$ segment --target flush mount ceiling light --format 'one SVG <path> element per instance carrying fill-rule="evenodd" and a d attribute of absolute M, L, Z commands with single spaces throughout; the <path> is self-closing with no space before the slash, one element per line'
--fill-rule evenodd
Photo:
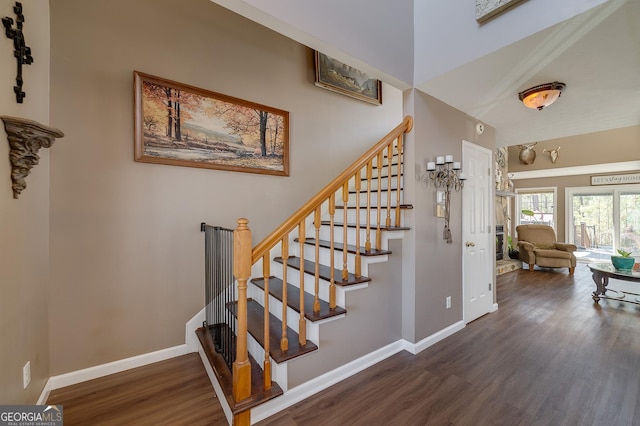
<path fill-rule="evenodd" d="M 539 85 L 526 90 L 519 93 L 518 96 L 525 106 L 529 108 L 541 110 L 546 107 L 554 103 L 560 96 L 562 92 L 567 86 L 563 83 L 557 81 L 556 82 Z"/>

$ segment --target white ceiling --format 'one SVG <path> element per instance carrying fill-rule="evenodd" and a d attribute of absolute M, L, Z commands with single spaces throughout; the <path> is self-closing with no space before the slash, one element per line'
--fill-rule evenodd
<path fill-rule="evenodd" d="M 391 0 L 371 2 L 367 0 L 326 0 L 319 9 L 315 0 L 211 0 L 314 49 L 322 51 L 402 90 L 413 87 L 423 91 L 495 128 L 497 146 L 512 145 L 576 135 L 640 124 L 640 0 L 528 0 L 481 25 L 475 22 L 473 0 Z M 517 93 L 536 85 L 560 80 L 567 85 L 565 92 L 555 104 L 541 111 L 527 109 L 518 101 Z"/>
<path fill-rule="evenodd" d="M 640 124 L 640 0 L 613 0 L 602 5 L 441 75 L 420 85 L 419 89 L 468 114 L 496 128 L 497 146 L 514 145 Z M 541 111 L 527 109 L 518 101 L 517 93 L 532 86 L 554 81 L 564 82 L 567 86 L 561 98 L 554 104 Z"/>

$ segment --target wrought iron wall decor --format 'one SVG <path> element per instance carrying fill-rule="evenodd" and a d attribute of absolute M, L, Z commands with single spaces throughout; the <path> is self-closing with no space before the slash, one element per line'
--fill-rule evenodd
<path fill-rule="evenodd" d="M 64 136 L 63 131 L 43 125 L 35 121 L 21 118 L 6 116 L 0 116 L 0 118 L 4 123 L 10 149 L 9 156 L 12 167 L 11 176 L 12 180 L 13 196 L 16 200 L 19 195 L 26 187 L 25 178 L 29 175 L 31 168 L 39 163 L 38 151 L 43 147 L 48 148 L 52 146 L 56 138 L 60 138 Z"/>
<path fill-rule="evenodd" d="M 451 190 L 459 191 L 463 188 L 465 177 L 461 170 L 461 163 L 453 160 L 453 155 L 437 156 L 436 161 L 427 163 L 427 169 L 429 178 L 433 181 L 436 188 L 443 188 L 445 191 L 445 198 L 444 202 L 445 208 L 444 216 L 445 222 L 443 234 L 443 239 L 448 243 L 452 243 L 452 238 L 449 225 L 450 219 L 450 210 Z"/>
<path fill-rule="evenodd" d="M 26 95 L 22 88 L 23 84 L 22 73 L 22 64 L 29 65 L 33 62 L 33 58 L 31 54 L 31 48 L 26 45 L 23 32 L 24 14 L 23 16 L 22 5 L 20 2 L 16 2 L 13 9 L 16 16 L 16 29 L 13 28 L 14 20 L 9 17 L 2 17 L 2 23 L 5 29 L 5 33 L 8 38 L 13 40 L 14 48 L 14 56 L 17 61 L 17 68 L 16 85 L 14 88 L 17 103 L 22 103 Z"/>

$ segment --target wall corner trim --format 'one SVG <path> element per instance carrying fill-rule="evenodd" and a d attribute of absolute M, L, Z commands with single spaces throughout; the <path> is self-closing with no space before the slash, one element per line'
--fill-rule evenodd
<path fill-rule="evenodd" d="M 14 199 L 17 199 L 19 195 L 26 187 L 25 179 L 29 174 L 32 168 L 39 163 L 38 151 L 42 148 L 48 148 L 52 146 L 56 138 L 60 138 L 64 136 L 63 132 L 57 129 L 49 127 L 32 120 L 22 118 L 7 116 L 0 116 L 4 124 L 10 149 L 9 155 L 12 168 L 11 173 L 13 193 Z"/>

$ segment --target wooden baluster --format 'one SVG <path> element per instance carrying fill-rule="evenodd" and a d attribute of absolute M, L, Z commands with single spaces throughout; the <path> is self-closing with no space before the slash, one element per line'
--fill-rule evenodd
<path fill-rule="evenodd" d="M 371 242 L 370 238 L 371 226 L 371 198 L 372 176 L 373 160 L 370 160 L 367 164 L 366 168 L 367 188 L 367 201 L 366 210 L 367 214 L 366 223 L 366 234 L 365 251 L 370 253 L 371 249 Z"/>
<path fill-rule="evenodd" d="M 356 277 L 361 277 L 361 265 L 360 242 L 360 201 L 361 179 L 361 173 L 360 171 L 356 173 L 355 178 L 356 204 L 356 235 L 355 244 L 356 248 L 355 261 L 355 273 Z"/>
<path fill-rule="evenodd" d="M 287 273 L 288 267 L 287 265 L 289 256 L 288 251 L 288 235 L 285 235 L 282 241 L 282 258 L 283 262 L 282 283 L 282 333 L 280 343 L 280 348 L 282 352 L 286 352 L 288 349 L 287 324 Z"/>
<path fill-rule="evenodd" d="M 315 260 L 314 283 L 314 302 L 313 309 L 314 313 L 320 313 L 319 290 L 319 264 L 320 266 L 319 255 L 320 252 L 319 247 L 321 220 L 321 207 L 319 206 L 315 209 L 314 216 L 315 238 Z"/>
<path fill-rule="evenodd" d="M 377 214 L 377 220 L 376 224 L 377 228 L 376 237 L 376 250 L 381 250 L 381 181 L 383 150 L 380 150 L 377 156 L 377 208 L 376 206 Z"/>
<path fill-rule="evenodd" d="M 401 191 L 403 191 L 402 187 L 403 187 L 401 180 L 403 175 L 403 134 L 399 135 L 397 140 L 398 162 L 397 183 L 396 196 L 395 219 L 395 226 L 400 228 L 400 215 L 401 211 L 400 207 L 401 203 Z"/>
<path fill-rule="evenodd" d="M 299 337 L 299 344 L 302 346 L 306 345 L 307 340 L 306 337 L 306 323 L 304 305 L 304 278 L 305 280 L 304 262 L 305 258 L 304 253 L 304 247 L 306 239 L 305 232 L 305 221 L 304 219 L 299 223 L 298 230 L 298 236 L 300 247 L 300 277 L 299 290 L 300 298 L 299 302 L 300 306 L 300 314 L 298 331 Z"/>
<path fill-rule="evenodd" d="M 344 221 L 343 230 L 343 256 L 342 281 L 348 281 L 348 264 L 347 266 L 348 255 L 347 245 L 348 239 L 348 205 L 349 195 L 348 178 L 343 185 L 342 189 L 343 213 L 343 223 Z"/>
<path fill-rule="evenodd" d="M 265 355 L 263 365 L 264 374 L 263 375 L 263 386 L 264 390 L 270 390 L 272 381 L 271 376 L 270 349 L 270 339 L 269 297 L 270 260 L 269 255 L 269 250 L 262 258 L 263 266 L 264 290 L 264 326 L 263 330 L 264 336 L 264 349 Z"/>
<path fill-rule="evenodd" d="M 391 202 L 392 180 L 392 167 L 393 157 L 392 144 L 387 145 L 387 158 L 388 174 L 387 185 L 388 187 L 386 192 L 387 194 L 387 215 L 385 225 L 387 228 L 391 227 Z"/>
<path fill-rule="evenodd" d="M 335 193 L 332 193 L 329 199 L 330 228 L 330 278 L 329 297 L 330 309 L 335 309 L 336 305 L 335 275 L 334 262 L 334 226 L 335 204 Z"/>
<path fill-rule="evenodd" d="M 248 220 L 244 218 L 237 219 L 238 226 L 234 233 L 234 274 L 238 284 L 237 318 L 236 359 L 233 364 L 233 397 L 236 402 L 243 401 L 251 396 L 251 367 L 248 356 L 247 341 L 247 282 L 251 273 L 251 254 L 252 250 L 251 231 L 248 226 Z"/>

